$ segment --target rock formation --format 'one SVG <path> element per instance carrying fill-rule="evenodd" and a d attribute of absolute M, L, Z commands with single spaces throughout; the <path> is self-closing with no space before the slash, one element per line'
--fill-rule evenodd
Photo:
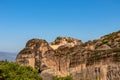
<path fill-rule="evenodd" d="M 73 38 L 67 37 L 58 37 L 54 42 L 50 43 L 47 42 L 47 41 L 40 39 L 34 39 L 30 40 L 26 43 L 26 47 L 21 51 L 19 53 L 16 58 L 16 62 L 20 63 L 22 65 L 28 65 L 33 67 L 34 68 L 39 69 L 41 73 L 40 74 L 44 79 L 45 80 L 53 80 L 53 76 L 66 76 L 72 74 L 74 80 L 120 80 L 120 31 L 118 31 L 102 37 L 100 39 L 86 42 L 87 43 L 83 43 L 79 40 Z"/>

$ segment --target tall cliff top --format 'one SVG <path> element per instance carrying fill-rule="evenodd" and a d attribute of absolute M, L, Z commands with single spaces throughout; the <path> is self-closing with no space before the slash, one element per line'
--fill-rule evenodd
<path fill-rule="evenodd" d="M 53 49 L 57 49 L 59 47 L 65 45 L 63 46 L 74 47 L 76 45 L 80 45 L 84 43 L 80 42 L 82 41 L 74 38 L 68 37 L 57 37 L 54 42 L 51 42 L 50 45 Z"/>
<path fill-rule="evenodd" d="M 29 40 L 26 44 L 26 47 L 29 47 L 35 44 L 41 45 L 41 43 L 43 43 L 47 45 L 48 44 L 46 40 L 34 38 L 34 39 Z"/>
<path fill-rule="evenodd" d="M 94 41 L 89 41 L 83 44 L 85 46 L 88 48 L 89 47 L 94 47 L 94 49 L 101 50 L 109 49 L 114 48 L 119 48 L 120 46 L 120 31 L 116 31 L 118 32 L 114 32 L 101 37 L 100 39 L 92 40 Z"/>

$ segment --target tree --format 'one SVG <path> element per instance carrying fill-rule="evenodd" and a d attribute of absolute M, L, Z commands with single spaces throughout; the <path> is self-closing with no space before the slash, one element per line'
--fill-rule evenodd
<path fill-rule="evenodd" d="M 19 64 L 11 62 L 4 61 L 0 61 L 0 77 L 1 79 L 0 80 L 2 79 L 3 80 L 42 80 L 42 78 L 38 75 L 38 71 L 29 66 L 20 66 Z"/>

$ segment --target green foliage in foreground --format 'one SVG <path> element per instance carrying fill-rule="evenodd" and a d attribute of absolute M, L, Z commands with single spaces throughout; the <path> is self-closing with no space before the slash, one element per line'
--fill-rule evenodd
<path fill-rule="evenodd" d="M 37 70 L 36 70 L 29 66 L 20 66 L 19 64 L 11 62 L 5 61 L 0 61 L 0 80 L 43 80 L 39 75 Z M 55 80 L 73 80 L 72 75 L 70 75 L 66 77 L 59 77 L 55 76 L 54 79 Z"/>
<path fill-rule="evenodd" d="M 0 61 L 0 80 L 42 80 L 42 79 L 40 76 L 39 78 L 38 71 L 32 68 L 33 67 L 25 66 L 20 66 L 19 64 L 11 62 L 4 61 Z"/>
<path fill-rule="evenodd" d="M 73 79 L 72 75 L 69 75 L 65 77 L 59 77 L 55 76 L 54 79 L 55 80 L 73 80 Z"/>

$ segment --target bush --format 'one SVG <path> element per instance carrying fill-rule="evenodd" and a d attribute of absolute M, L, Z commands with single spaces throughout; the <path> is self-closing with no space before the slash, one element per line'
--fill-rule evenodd
<path fill-rule="evenodd" d="M 54 80 L 73 80 L 73 79 L 72 75 L 69 75 L 65 77 L 60 77 L 56 76 L 55 75 Z"/>
<path fill-rule="evenodd" d="M 4 61 L 0 61 L 0 75 L 2 79 L 3 80 L 42 80 L 42 78 L 38 75 L 38 71 L 32 68 L 33 67 L 25 66 L 20 66 L 19 64 L 11 62 Z"/>
<path fill-rule="evenodd" d="M 72 43 L 74 41 L 70 39 L 67 40 L 68 43 Z"/>

